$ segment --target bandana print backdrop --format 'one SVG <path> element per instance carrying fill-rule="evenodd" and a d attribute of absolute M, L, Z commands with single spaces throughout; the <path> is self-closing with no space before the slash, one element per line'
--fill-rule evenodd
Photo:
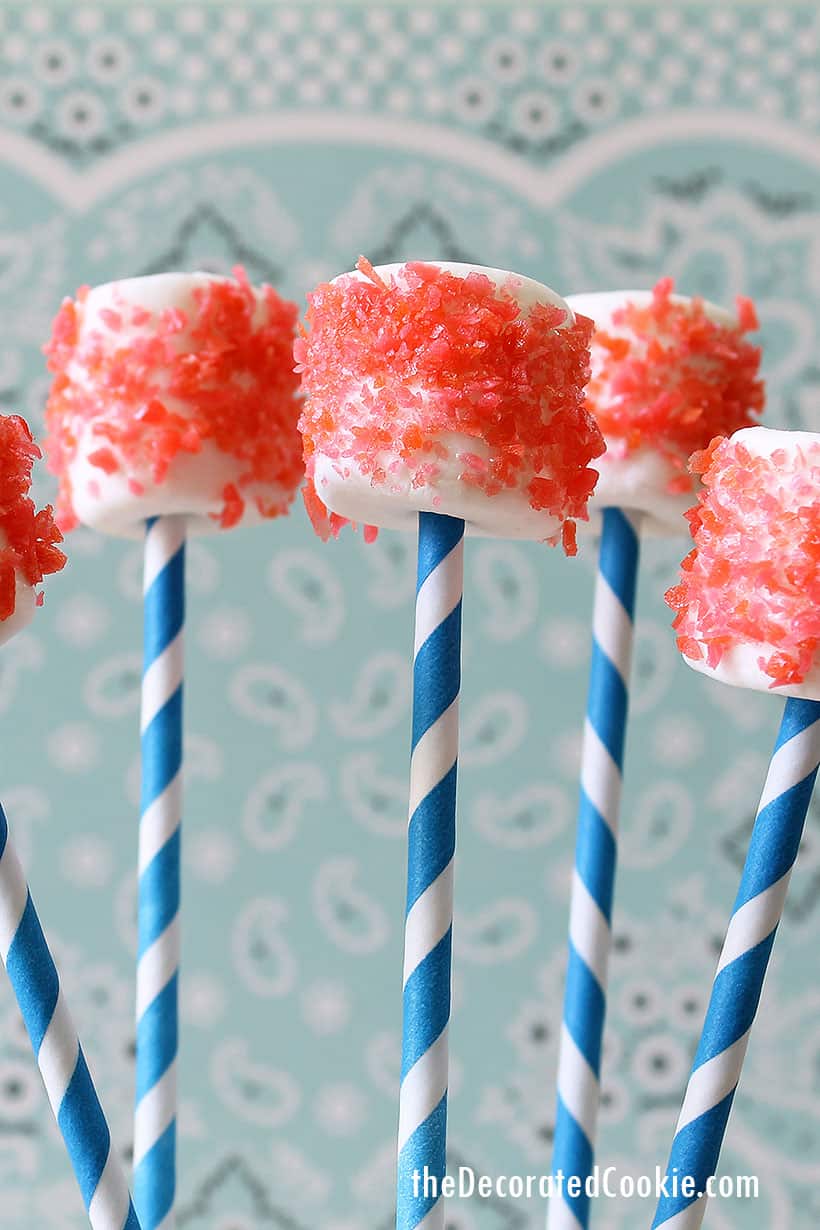
<path fill-rule="evenodd" d="M 475 261 L 524 271 L 566 292 L 652 283 L 660 271 L 718 301 L 753 294 L 763 319 L 772 424 L 820 430 L 820 234 L 818 20 L 810 7 L 488 7 L 51 7 L 28 4 L 0 9 L 0 399 L 41 425 L 46 380 L 39 348 L 60 298 L 78 284 L 172 268 L 246 268 L 301 301 L 308 287 L 366 254 L 375 262 L 422 256 Z M 191 546 L 183 1011 L 180 1227 L 374 1230 L 391 1225 L 397 1082 L 413 576 L 412 543 L 386 532 L 371 549 L 350 533 L 329 547 L 314 541 L 300 505 L 286 522 Z M 594 551 L 571 563 L 540 546 L 470 543 L 467 571 L 451 1155 L 491 1174 L 542 1171 L 550 1154 L 578 755 L 585 693 Z M 765 698 L 709 685 L 679 664 L 661 597 L 686 544 L 649 546 L 642 580 L 600 1156 L 636 1173 L 665 1159 L 779 709 Z M 130 1141 L 141 549 L 78 532 L 34 628 L 2 655 L 3 793 L 124 1156 Z M 713 1207 L 713 1226 L 815 1227 L 820 1216 L 820 992 L 815 987 L 820 919 L 820 810 L 811 820 L 723 1158 L 726 1172 L 760 1174 L 761 1202 Z M 4 978 L 0 983 L 0 1185 L 5 1229 L 74 1230 L 86 1224 Z M 474 1201 L 450 1204 L 453 1230 L 541 1226 L 540 1208 Z M 600 1230 L 650 1223 L 650 1205 L 599 1207 Z"/>

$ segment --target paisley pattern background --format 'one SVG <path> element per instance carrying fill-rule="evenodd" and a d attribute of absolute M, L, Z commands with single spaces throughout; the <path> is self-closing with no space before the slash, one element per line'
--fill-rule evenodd
<path fill-rule="evenodd" d="M 771 423 L 820 430 L 820 180 L 819 21 L 811 5 L 547 5 L 49 5 L 33 2 L 0 7 L 0 402 L 40 423 L 47 384 L 39 348 L 61 296 L 79 284 L 173 267 L 226 269 L 238 262 L 295 297 L 357 258 L 450 257 L 518 269 L 568 291 L 651 284 L 661 272 L 715 299 L 754 294 L 763 320 Z M 323 547 L 299 507 L 282 524 L 194 543 L 190 552 L 180 1228 L 375 1230 L 390 1227 L 399 1052 L 400 968 L 413 576 L 412 542 L 387 532 L 369 549 L 354 534 Z M 584 705 L 594 548 L 572 561 L 536 544 L 469 543 L 467 569 L 451 1157 L 491 1174 L 543 1171 L 549 1157 L 580 729 Z M 712 686 L 678 663 L 662 597 L 686 544 L 647 545 L 642 579 L 600 1155 L 637 1174 L 665 1158 L 777 720 L 777 702 Z M 1 658 L 2 791 L 124 1157 L 130 1145 L 141 550 L 78 531 L 36 623 Z M 820 1216 L 820 998 L 820 808 L 812 814 L 724 1155 L 725 1171 L 760 1174 L 759 1204 L 714 1205 L 711 1226 L 815 1227 Z M 4 1227 L 74 1230 L 85 1222 L 6 983 L 0 980 L 0 1180 Z M 450 1230 L 515 1230 L 543 1224 L 538 1206 L 475 1200 L 450 1205 Z M 650 1224 L 651 1208 L 601 1203 L 600 1230 Z"/>

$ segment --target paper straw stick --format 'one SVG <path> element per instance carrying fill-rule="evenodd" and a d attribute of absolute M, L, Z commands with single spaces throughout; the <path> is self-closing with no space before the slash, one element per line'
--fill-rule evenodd
<path fill-rule="evenodd" d="M 419 519 L 419 540 L 413 694 L 413 719 L 408 840 L 408 863 L 403 996 L 403 1037 L 398 1142 L 397 1230 L 440 1230 L 444 1225 L 444 1206 L 439 1187 L 446 1172 L 446 1129 L 448 1070 L 448 1027 L 450 1010 L 453 894 L 463 571 L 463 520 L 421 512 Z M 413 1175 L 426 1169 L 437 1182 L 437 1191 L 414 1190 Z"/>
<path fill-rule="evenodd" d="M 126 1179 L 111 1144 L 110 1134 L 59 980 L 19 859 L 11 844 L 6 816 L 0 805 L 0 954 L 9 976 L 58 1126 L 61 1131 L 93 1230 L 141 1230 L 128 1191 Z"/>
<path fill-rule="evenodd" d="M 634 606 L 639 557 L 638 517 L 610 507 L 604 510 L 593 614 L 593 649 L 582 753 L 581 788 L 570 912 L 569 954 L 558 1065 L 558 1095 L 552 1173 L 580 1177 L 582 1188 L 580 1195 L 570 1197 L 565 1187 L 549 1201 L 548 1230 L 586 1230 L 589 1223 L 589 1199 L 582 1186 L 593 1170 L 600 1091 L 600 1059 L 604 1026 L 623 761 L 634 628 Z"/>
<path fill-rule="evenodd" d="M 148 522 L 145 544 L 144 589 L 144 665 L 141 722 L 142 788 L 139 845 L 136 1087 L 134 1150 L 134 1184 L 135 1202 L 144 1230 L 170 1230 L 173 1217 L 176 1148 L 179 936 L 183 648 L 186 518 L 168 515 Z"/>
<path fill-rule="evenodd" d="M 679 1186 L 687 1175 L 694 1180 L 694 1193 L 671 1192 L 659 1202 L 652 1228 L 663 1226 L 670 1230 L 695 1230 L 702 1225 L 707 1203 L 706 1185 L 716 1168 L 778 925 L 780 920 L 820 761 L 820 702 L 789 698 L 763 790 L 739 888 L 715 976 L 702 1034 L 680 1113 L 668 1163 L 667 1176 L 676 1176 Z"/>

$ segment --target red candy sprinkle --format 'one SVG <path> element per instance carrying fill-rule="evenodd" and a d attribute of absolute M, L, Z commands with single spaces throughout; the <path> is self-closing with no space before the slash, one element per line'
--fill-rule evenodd
<path fill-rule="evenodd" d="M 771 687 L 802 683 L 814 662 L 820 640 L 820 442 L 805 449 L 778 449 L 770 456 L 756 456 L 739 441 L 716 438 L 690 461 L 691 470 L 703 478 L 697 506 L 687 514 L 696 546 L 681 564 L 681 582 L 666 593 L 667 604 L 678 613 L 674 621 L 679 648 L 687 657 L 716 666 L 728 649 L 745 644 L 771 645 L 773 651 L 757 660 L 761 670 L 772 679 Z"/>
<path fill-rule="evenodd" d="M 257 299 L 243 271 L 237 268 L 234 279 L 214 280 L 194 290 L 195 310 L 190 318 L 173 308 L 156 315 L 139 306 L 122 305 L 132 327 L 143 331 L 121 344 L 92 331 L 83 336 L 80 328 L 87 288 L 62 304 L 45 351 L 54 378 L 47 407 L 49 467 L 60 476 L 58 519 L 66 530 L 77 525 L 68 473 L 84 426 L 90 422 L 102 445 L 87 458 L 104 473 L 123 472 L 131 481 L 147 467 L 155 484 L 164 482 L 177 455 L 198 453 L 207 440 L 245 464 L 241 477 L 222 491 L 223 506 L 214 519 L 225 529 L 240 521 L 246 504 L 240 488 L 253 484 L 276 484 L 289 494 L 282 503 L 258 500 L 260 514 L 270 518 L 284 511 L 303 476 L 301 445 L 297 430 L 299 378 L 293 370 L 292 345 L 299 310 L 268 286 L 263 287 L 264 317 L 256 323 Z M 178 334 L 189 328 L 192 346 L 179 353 Z M 173 398 L 186 403 L 185 415 L 172 411 L 166 403 Z M 108 319 L 122 323 L 121 314 L 108 311 Z M 79 383 L 74 378 L 78 370 L 86 377 Z"/>
<path fill-rule="evenodd" d="M 0 420 L 0 535 L 5 541 L 0 548 L 0 620 L 4 621 L 14 613 L 16 604 L 16 571 L 20 572 L 30 586 L 38 585 L 45 576 L 61 570 L 67 559 L 57 545 L 63 538 L 53 519 L 53 511 L 50 505 L 38 512 L 29 495 L 33 462 L 42 456 L 24 419 L 16 415 L 1 415 Z"/>
<path fill-rule="evenodd" d="M 758 328 L 756 313 L 750 299 L 737 298 L 737 325 L 728 326 L 711 321 L 699 297 L 686 304 L 672 302 L 673 281 L 666 277 L 655 286 L 650 304 L 642 308 L 630 302 L 613 313 L 613 325 L 630 333 L 628 337 L 610 335 L 602 330 L 595 333 L 592 345 L 604 351 L 603 366 L 586 387 L 588 404 L 610 444 L 615 439 L 627 454 L 643 446 L 657 450 L 681 472 L 671 481 L 669 490 L 678 493 L 694 490 L 694 479 L 685 473 L 685 460 L 717 435 L 729 435 L 742 427 L 753 426 L 764 405 L 764 383 L 759 379 L 760 349 L 747 341 L 743 335 Z"/>
<path fill-rule="evenodd" d="M 559 307 L 539 304 L 523 315 L 514 296 L 515 284 L 500 288 L 478 271 L 464 277 L 414 261 L 386 283 L 362 257 L 358 267 L 366 279 L 348 277 L 317 287 L 308 297 L 308 333 L 296 340 L 294 352 L 307 396 L 301 419 L 308 482 L 303 495 L 315 530 L 324 538 L 337 533 L 346 520 L 328 513 L 313 485 L 316 452 L 358 468 L 377 486 L 390 486 L 392 468 L 412 468 L 411 487 L 434 488 L 443 462 L 454 459 L 443 436 L 456 432 L 490 448 L 487 462 L 467 448 L 457 454 L 460 482 L 494 496 L 507 489 L 525 488 L 531 506 L 561 520 L 586 517 L 586 503 L 598 475 L 586 465 L 603 451 L 603 440 L 584 404 L 583 387 L 588 374 L 591 321 L 579 316 L 573 326 L 559 330 L 565 315 Z M 573 528 L 564 532 L 565 551 L 574 553 Z"/>

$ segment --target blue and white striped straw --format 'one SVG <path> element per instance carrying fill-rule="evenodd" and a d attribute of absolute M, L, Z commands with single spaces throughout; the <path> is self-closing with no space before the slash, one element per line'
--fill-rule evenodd
<path fill-rule="evenodd" d="M 0 955 L 5 965 L 25 1024 L 55 1118 L 61 1131 L 93 1230 L 140 1230 L 124 1175 L 111 1142 L 110 1134 L 59 980 L 20 862 L 11 844 L 5 813 L 0 805 Z"/>
<path fill-rule="evenodd" d="M 605 1014 L 624 747 L 634 629 L 634 606 L 639 557 L 638 516 L 606 507 L 603 520 L 593 615 L 592 659 L 582 753 L 581 788 L 570 913 L 569 953 L 558 1064 L 558 1095 L 552 1174 L 564 1173 L 564 1188 L 549 1201 L 548 1230 L 586 1230 L 589 1223 L 589 1200 L 583 1184 L 593 1170 L 600 1091 L 600 1062 Z M 581 1180 L 581 1193 L 570 1197 L 565 1181 L 574 1175 Z"/>
<path fill-rule="evenodd" d="M 183 658 L 186 518 L 170 516 L 148 521 L 145 544 L 144 589 L 144 665 L 141 722 L 142 780 L 139 844 L 136 1091 L 134 1147 L 134 1184 L 135 1202 L 144 1230 L 171 1230 L 175 1187 L 177 1088 L 179 932 Z"/>
<path fill-rule="evenodd" d="M 676 1128 L 666 1174 L 677 1179 L 678 1191 L 660 1199 L 652 1226 L 673 1230 L 695 1230 L 702 1225 L 707 1203 L 706 1184 L 717 1168 L 720 1151 L 762 989 L 769 960 L 803 830 L 820 761 L 820 702 L 789 698 L 763 790 L 739 888 L 720 958 L 701 1037 Z M 681 1194 L 679 1185 L 687 1175 L 694 1181 L 694 1193 Z"/>
<path fill-rule="evenodd" d="M 398 1140 L 397 1230 L 440 1230 L 444 1225 L 444 1206 L 439 1187 L 446 1173 L 446 1129 L 448 1074 L 448 1027 L 450 1012 L 453 894 L 463 571 L 463 520 L 423 512 L 419 516 L 419 542 L 414 665 L 412 755 L 411 759 L 403 1004 L 403 1037 Z M 426 1170 L 436 1180 L 436 1191 L 414 1188 L 414 1173 Z"/>

